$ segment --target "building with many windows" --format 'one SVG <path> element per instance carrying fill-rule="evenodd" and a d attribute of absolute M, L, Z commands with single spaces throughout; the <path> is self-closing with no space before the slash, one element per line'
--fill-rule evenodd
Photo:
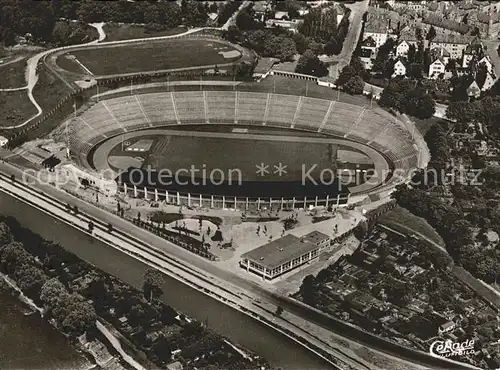
<path fill-rule="evenodd" d="M 329 236 L 318 231 L 314 231 L 300 238 L 290 234 L 262 246 L 244 254 L 241 257 L 240 266 L 250 272 L 256 273 L 266 279 L 270 280 L 294 269 L 318 257 L 321 251 L 330 244 L 330 240 Z"/>

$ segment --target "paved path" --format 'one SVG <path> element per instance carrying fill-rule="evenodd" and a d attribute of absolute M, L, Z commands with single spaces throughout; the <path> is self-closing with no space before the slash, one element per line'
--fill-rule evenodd
<path fill-rule="evenodd" d="M 229 27 L 230 26 L 236 23 L 236 18 L 240 10 L 247 6 L 252 2 L 250 1 L 243 1 L 241 5 L 240 6 L 226 22 L 221 28 L 223 30 L 227 30 Z"/>
<path fill-rule="evenodd" d="M 144 42 L 156 40 L 160 40 L 180 37 L 195 33 L 205 29 L 215 29 L 210 27 L 202 28 L 194 28 L 180 34 L 154 37 L 115 41 L 101 42 L 105 37 L 102 23 L 97 24 L 91 24 L 91 26 L 96 27 L 99 33 L 99 39 L 87 43 L 76 45 L 55 48 L 41 52 L 30 58 L 27 63 L 27 68 L 25 74 L 27 85 L 28 97 L 37 110 L 36 114 L 22 123 L 17 125 L 1 127 L 4 129 L 16 129 L 26 125 L 38 117 L 42 115 L 43 110 L 37 102 L 33 95 L 33 89 L 38 81 L 37 66 L 40 61 L 41 60 L 50 54 L 60 51 L 68 51 L 95 45 L 99 42 L 99 45 L 116 45 L 120 44 Z"/>
<path fill-rule="evenodd" d="M 321 59 L 325 62 L 330 63 L 336 62 L 338 64 L 331 66 L 329 76 L 333 78 L 337 79 L 340 72 L 343 68 L 349 64 L 353 53 L 356 48 L 361 31 L 362 25 L 362 17 L 368 8 L 369 0 L 364 0 L 349 4 L 345 4 L 351 11 L 349 18 L 349 28 L 348 33 L 344 41 L 341 53 L 339 55 L 335 55 Z"/>

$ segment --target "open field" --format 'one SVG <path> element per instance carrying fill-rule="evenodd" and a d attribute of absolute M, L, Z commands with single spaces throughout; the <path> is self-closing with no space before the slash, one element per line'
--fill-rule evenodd
<path fill-rule="evenodd" d="M 227 44 L 213 41 L 194 39 L 178 39 L 174 40 L 163 40 L 132 45 L 128 44 L 80 50 L 71 53 L 94 74 L 99 76 L 159 70 L 207 65 L 214 65 L 228 63 L 237 60 L 240 56 L 233 58 L 225 58 L 218 52 L 225 52 L 237 50 Z"/>
<path fill-rule="evenodd" d="M 4 65 L 0 64 L 0 89 L 5 88 L 15 88 L 22 87 L 26 85 L 25 74 L 25 70 L 27 66 L 27 61 L 26 57 L 11 63 L 8 62 Z"/>
<path fill-rule="evenodd" d="M 0 127 L 3 127 L 17 125 L 22 123 L 27 119 L 36 114 L 37 110 L 31 102 L 28 97 L 26 90 L 19 90 L 21 91 L 5 92 L 0 92 Z"/>
<path fill-rule="evenodd" d="M 184 27 L 178 27 L 161 31 L 151 31 L 146 29 L 146 27 L 138 25 L 116 24 L 110 23 L 112 24 L 105 24 L 103 28 L 106 35 L 105 41 L 113 41 L 135 39 L 140 38 L 144 38 L 155 37 L 179 34 L 184 32 L 188 29 Z"/>
<path fill-rule="evenodd" d="M 36 100 L 43 110 L 49 110 L 57 105 L 58 102 L 71 92 L 68 86 L 65 84 L 58 78 L 45 68 L 41 68 L 39 74 L 39 78 L 37 83 L 33 91 L 33 94 Z"/>
<path fill-rule="evenodd" d="M 444 247 L 445 244 L 440 235 L 429 225 L 425 219 L 416 216 L 404 208 L 397 206 L 397 207 L 381 216 L 379 220 L 382 224 L 386 225 L 400 232 L 407 233 L 407 230 L 401 229 L 401 225 L 405 226 L 405 227 L 421 234 L 432 240 L 436 243 Z"/>

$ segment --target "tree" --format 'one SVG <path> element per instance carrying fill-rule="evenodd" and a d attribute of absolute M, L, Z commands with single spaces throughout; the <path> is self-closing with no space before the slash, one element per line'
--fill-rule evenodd
<path fill-rule="evenodd" d="M 312 275 L 307 275 L 303 280 L 302 284 L 300 288 L 300 295 L 301 295 L 304 302 L 305 303 L 314 307 L 315 303 L 315 299 L 316 281 L 314 276 Z"/>
<path fill-rule="evenodd" d="M 351 78 L 356 76 L 357 74 L 356 72 L 351 65 L 346 65 L 341 71 L 335 83 L 338 86 L 342 86 L 346 84 Z"/>
<path fill-rule="evenodd" d="M 276 314 L 277 316 L 281 316 L 281 314 L 282 314 L 284 310 L 281 306 L 277 306 L 276 310 Z"/>
<path fill-rule="evenodd" d="M 13 240 L 12 234 L 10 229 L 8 225 L 4 222 L 0 222 L 0 250 L 6 245 L 12 242 Z"/>
<path fill-rule="evenodd" d="M 163 274 L 159 271 L 153 268 L 148 268 L 145 272 L 143 280 L 144 280 L 143 285 L 143 291 L 145 296 L 149 296 L 150 302 L 154 298 L 158 298 L 163 293 L 162 288 L 164 283 Z"/>
<path fill-rule="evenodd" d="M 319 59 L 311 50 L 306 50 L 301 56 L 298 61 L 296 68 L 296 72 L 299 73 L 317 76 L 317 77 L 321 77 L 328 74 L 328 70 L 325 64 L 321 61 Z"/>
<path fill-rule="evenodd" d="M 429 29 L 428 34 L 427 32 L 426 38 L 428 41 L 432 41 L 436 36 L 437 34 L 435 29 L 432 25 Z"/>
<path fill-rule="evenodd" d="M 58 279 L 54 277 L 54 278 L 47 280 L 43 285 L 41 289 L 40 295 L 40 299 L 45 303 L 48 308 L 54 307 L 61 298 L 68 293 L 66 289 L 62 283 Z"/>
<path fill-rule="evenodd" d="M 364 87 L 364 83 L 363 79 L 359 76 L 352 76 L 344 86 L 343 89 L 349 94 L 354 95 L 358 95 L 363 94 Z"/>
<path fill-rule="evenodd" d="M 236 26 L 241 30 L 251 30 L 256 28 L 257 27 L 256 22 L 254 19 L 254 12 L 252 8 L 247 6 L 248 7 L 245 7 L 240 11 L 236 17 Z"/>
<path fill-rule="evenodd" d="M 474 122 L 477 116 L 476 105 L 467 101 L 458 101 L 452 102 L 448 105 L 446 112 L 446 116 L 450 119 L 455 120 L 460 123 Z"/>
<path fill-rule="evenodd" d="M 479 65 L 476 74 L 476 81 L 479 87 L 479 88 L 483 88 L 485 82 L 487 77 L 488 71 L 488 69 L 485 63 L 484 62 L 480 64 Z"/>
<path fill-rule="evenodd" d="M 96 314 L 93 306 L 77 294 L 68 294 L 63 296 L 58 302 L 57 306 L 53 310 L 54 317 L 65 332 L 73 336 L 79 336 L 89 329 L 95 326 Z"/>
<path fill-rule="evenodd" d="M 412 42 L 409 46 L 407 57 L 407 60 L 410 65 L 416 61 L 416 48 L 414 44 Z"/>

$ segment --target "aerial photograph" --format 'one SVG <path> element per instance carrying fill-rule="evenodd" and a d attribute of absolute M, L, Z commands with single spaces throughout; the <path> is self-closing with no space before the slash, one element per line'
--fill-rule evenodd
<path fill-rule="evenodd" d="M 500 1 L 302 0 L 225 1 L 163 0 L 0 0 L 0 370 L 17 370 L 500 370 Z"/>

